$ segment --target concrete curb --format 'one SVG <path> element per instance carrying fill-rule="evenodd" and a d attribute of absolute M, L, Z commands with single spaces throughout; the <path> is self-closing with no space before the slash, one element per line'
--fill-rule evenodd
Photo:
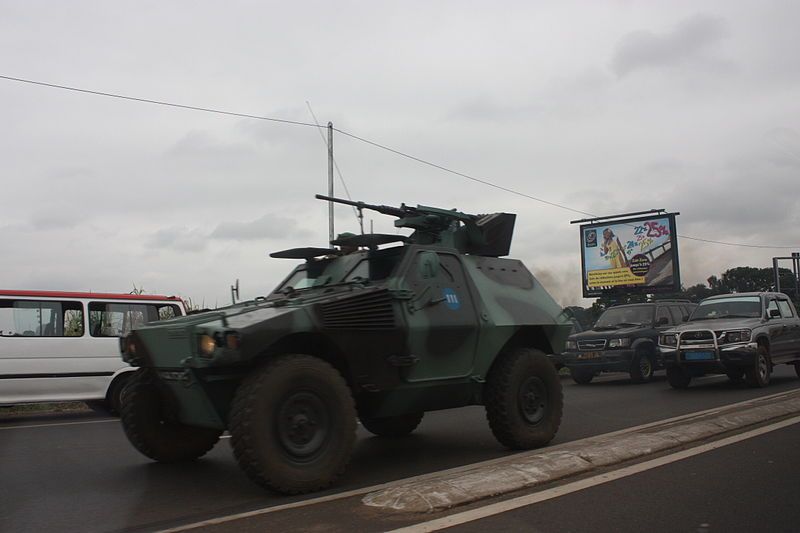
<path fill-rule="evenodd" d="M 732 407 L 726 407 L 691 418 L 657 424 L 641 429 L 587 439 L 550 448 L 546 451 L 518 454 L 504 461 L 396 486 L 367 494 L 361 501 L 368 506 L 412 513 L 433 512 L 538 485 L 677 447 L 762 423 L 800 413 L 800 391 L 793 391 L 782 395 L 758 399 Z"/>

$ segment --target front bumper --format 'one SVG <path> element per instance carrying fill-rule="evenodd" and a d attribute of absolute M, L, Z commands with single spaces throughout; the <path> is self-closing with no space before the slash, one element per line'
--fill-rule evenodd
<path fill-rule="evenodd" d="M 754 342 L 715 346 L 693 347 L 686 347 L 674 348 L 661 345 L 659 351 L 666 367 L 678 366 L 723 372 L 731 368 L 739 368 L 751 367 L 756 364 L 758 345 Z M 696 359 L 702 355 L 703 359 Z M 711 354 L 706 360 L 707 354 Z"/>
<path fill-rule="evenodd" d="M 636 351 L 632 349 L 605 349 L 607 350 L 587 351 L 569 351 L 562 354 L 564 367 L 573 368 L 590 369 L 596 372 L 605 371 L 629 372 Z"/>

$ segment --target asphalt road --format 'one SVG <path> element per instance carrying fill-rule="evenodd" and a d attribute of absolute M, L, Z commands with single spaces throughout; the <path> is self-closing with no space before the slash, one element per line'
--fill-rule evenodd
<path fill-rule="evenodd" d="M 451 530 L 463 533 L 504 532 L 544 532 L 555 533 L 578 532 L 606 533 L 743 532 L 767 531 L 773 533 L 800 531 L 800 487 L 795 476 L 800 470 L 800 455 L 796 446 L 800 439 L 800 423 L 789 427 L 697 456 L 568 495 L 456 527 Z"/>
<path fill-rule="evenodd" d="M 291 498 L 268 493 L 251 483 L 240 471 L 225 439 L 201 461 L 186 465 L 159 465 L 140 455 L 128 443 L 117 420 L 73 415 L 51 420 L 0 420 L 0 531 L 88 531 L 151 530 L 222 515 L 286 503 L 319 495 Z M 698 379 L 688 391 L 672 391 L 661 374 L 652 384 L 632 385 L 624 375 L 608 375 L 585 386 L 576 386 L 568 379 L 564 380 L 565 409 L 563 422 L 555 444 L 797 388 L 800 383 L 792 367 L 780 366 L 773 375 L 773 383 L 763 390 L 731 385 L 724 376 Z M 361 429 L 350 469 L 329 494 L 502 456 L 509 453 L 493 439 L 480 406 L 428 414 L 415 434 L 395 441 L 372 437 Z"/>

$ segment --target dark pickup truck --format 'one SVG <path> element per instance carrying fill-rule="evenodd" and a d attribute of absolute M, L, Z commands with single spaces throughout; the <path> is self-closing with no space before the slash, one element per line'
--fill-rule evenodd
<path fill-rule="evenodd" d="M 566 343 L 566 350 L 561 356 L 560 362 L 569 369 L 574 381 L 579 384 L 587 384 L 600 372 L 627 372 L 635 383 L 649 382 L 654 372 L 662 367 L 657 352 L 657 343 L 659 334 L 675 326 L 688 318 L 695 305 L 687 301 L 673 300 L 659 300 L 661 301 L 610 307 L 599 318 L 592 329 L 570 335 Z"/>
<path fill-rule="evenodd" d="M 751 387 L 765 387 L 769 382 L 772 369 L 776 364 L 793 364 L 800 378 L 800 319 L 794 306 L 787 296 L 781 293 L 762 292 L 758 293 L 743 293 L 714 296 L 701 301 L 686 323 L 663 333 L 659 338 L 659 350 L 666 368 L 669 383 L 673 388 L 684 389 L 688 387 L 693 377 L 709 374 L 726 374 L 733 383 L 745 380 Z"/>

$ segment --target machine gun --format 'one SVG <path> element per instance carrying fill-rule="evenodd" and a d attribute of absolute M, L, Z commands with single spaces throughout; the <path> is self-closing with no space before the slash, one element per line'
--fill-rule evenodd
<path fill-rule="evenodd" d="M 419 205 L 414 208 L 403 203 L 398 207 L 371 204 L 316 194 L 317 199 L 353 206 L 359 211 L 359 218 L 363 218 L 362 210 L 366 209 L 396 217 L 394 225 L 399 228 L 410 228 L 415 230 L 409 239 L 411 243 L 429 245 L 434 244 L 457 249 L 460 253 L 497 257 L 509 254 L 516 214 L 498 213 L 487 215 L 473 215 L 457 211 Z"/>

